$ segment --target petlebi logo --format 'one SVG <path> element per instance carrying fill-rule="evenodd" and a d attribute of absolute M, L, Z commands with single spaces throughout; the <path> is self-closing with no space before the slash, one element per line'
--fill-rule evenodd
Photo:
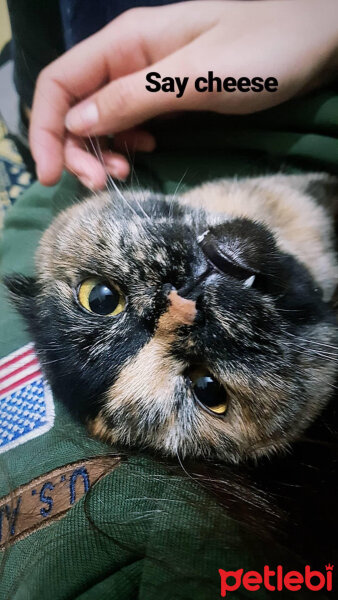
<path fill-rule="evenodd" d="M 242 587 L 249 591 L 258 591 L 263 588 L 269 591 L 275 591 L 279 592 L 284 590 L 293 591 L 299 591 L 303 589 L 307 589 L 314 592 L 324 589 L 328 591 L 332 591 L 332 573 L 334 565 L 329 564 L 325 566 L 325 572 L 314 570 L 308 565 L 305 566 L 304 572 L 293 570 L 285 572 L 283 566 L 279 565 L 274 570 L 265 564 L 262 574 L 256 571 L 250 571 L 244 572 L 244 569 L 239 569 L 235 571 L 227 571 L 219 568 L 219 572 L 221 579 L 221 597 L 230 597 L 231 593 Z"/>

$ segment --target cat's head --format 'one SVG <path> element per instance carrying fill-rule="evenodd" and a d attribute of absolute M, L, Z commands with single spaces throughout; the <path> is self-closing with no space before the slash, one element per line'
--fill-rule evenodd
<path fill-rule="evenodd" d="M 305 267 L 280 250 L 272 234 L 261 224 L 245 219 L 228 219 L 190 208 L 151 194 L 129 193 L 123 203 L 120 198 L 103 195 L 74 206 L 61 214 L 43 236 L 37 255 L 37 277 L 33 280 L 18 276 L 6 280 L 14 301 L 27 320 L 43 367 L 55 394 L 82 418 L 90 422 L 92 431 L 111 442 L 151 449 L 168 455 L 217 457 L 223 460 L 236 461 L 284 448 L 304 430 L 328 401 L 336 370 L 333 353 L 325 352 L 323 344 L 337 344 L 337 328 L 333 316 Z"/>

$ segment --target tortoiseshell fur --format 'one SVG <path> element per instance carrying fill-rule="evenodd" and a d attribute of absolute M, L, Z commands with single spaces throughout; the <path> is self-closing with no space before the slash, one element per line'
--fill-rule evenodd
<path fill-rule="evenodd" d="M 215 457 L 232 463 L 286 449 L 317 416 L 330 399 L 336 375 L 338 328 L 330 302 L 338 280 L 338 271 L 334 247 L 333 208 L 338 197 L 336 180 L 325 175 L 312 174 L 304 176 L 280 175 L 236 181 L 224 180 L 205 184 L 174 200 L 145 191 L 129 191 L 124 202 L 113 192 L 90 198 L 61 213 L 43 236 L 36 258 L 37 275 L 34 281 L 19 276 L 9 279 L 7 284 L 18 307 L 27 320 L 42 364 L 54 392 L 81 418 L 89 422 L 91 431 L 112 443 L 145 448 L 167 455 Z M 74 292 L 81 281 L 92 275 L 117 283 L 127 298 L 126 309 L 116 317 L 102 317 L 82 311 L 74 299 Z M 225 417 L 218 418 L 200 409 L 185 378 L 186 369 L 196 364 L 205 366 L 228 392 L 229 403 Z M 233 260 L 256 274 L 253 282 L 211 267 L 200 241 L 208 231 Z M 189 299 L 194 312 L 182 314 L 177 298 Z"/>

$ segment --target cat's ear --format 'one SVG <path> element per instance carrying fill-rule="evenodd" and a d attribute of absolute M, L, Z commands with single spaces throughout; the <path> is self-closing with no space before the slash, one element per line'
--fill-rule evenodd
<path fill-rule="evenodd" d="M 3 278 L 3 282 L 9 292 L 9 298 L 23 316 L 27 319 L 31 319 L 34 313 L 35 301 L 39 288 L 36 279 L 32 277 L 28 277 L 18 274 L 11 274 L 13 275 L 8 275 Z"/>
<path fill-rule="evenodd" d="M 244 218 L 238 218 L 210 227 L 198 240 L 203 252 L 214 266 L 223 272 L 233 274 L 245 279 L 251 276 L 261 273 L 270 273 L 271 270 L 275 276 L 277 250 L 275 240 L 273 236 L 270 232 L 263 224 Z"/>

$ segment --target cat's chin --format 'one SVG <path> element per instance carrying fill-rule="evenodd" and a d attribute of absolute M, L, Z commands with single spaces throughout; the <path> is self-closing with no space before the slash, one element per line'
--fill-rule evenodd
<path fill-rule="evenodd" d="M 174 427 L 172 430 L 172 435 L 166 435 L 163 439 L 153 440 L 153 444 L 145 443 L 143 446 L 138 439 L 136 443 L 130 435 L 128 439 L 122 439 L 117 430 L 109 426 L 104 415 L 104 411 L 101 411 L 96 417 L 87 421 L 87 427 L 90 435 L 116 448 L 135 448 L 170 459 L 179 457 L 179 459 L 191 459 L 214 460 L 229 464 L 236 464 L 248 462 L 258 462 L 263 459 L 278 454 L 287 454 L 290 450 L 291 446 L 281 437 L 272 441 L 251 446 L 241 450 L 237 447 L 229 439 L 229 448 L 221 447 L 215 448 L 205 443 L 191 440 L 180 440 Z"/>

